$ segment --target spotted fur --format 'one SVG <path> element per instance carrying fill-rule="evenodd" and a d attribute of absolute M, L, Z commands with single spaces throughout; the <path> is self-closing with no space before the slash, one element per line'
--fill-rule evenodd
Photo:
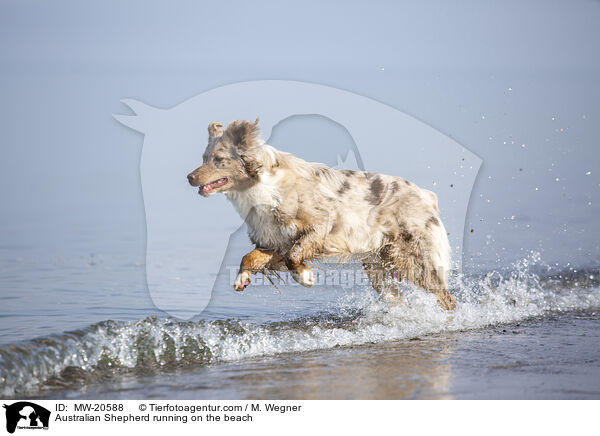
<path fill-rule="evenodd" d="M 202 165 L 187 176 L 191 184 L 200 187 L 200 193 L 205 196 L 220 192 L 224 193 L 247 223 L 250 238 L 257 248 L 245 257 L 254 261 L 243 261 L 235 288 L 240 291 L 248 284 L 251 273 L 268 269 L 289 269 L 296 280 L 307 286 L 313 285 L 312 270 L 303 262 L 325 257 L 354 258 L 362 260 L 374 288 L 383 295 L 393 292 L 394 283 L 379 278 L 391 273 L 411 281 L 437 295 L 441 305 L 447 309 L 454 309 L 455 301 L 448 291 L 447 276 L 450 266 L 450 250 L 446 232 L 440 219 L 436 194 L 398 177 L 358 171 L 336 170 L 319 163 L 311 163 L 267 145 L 259 136 L 258 120 L 253 123 L 246 121 L 233 121 L 224 131 L 221 123 L 212 123 L 209 127 L 209 140 Z"/>

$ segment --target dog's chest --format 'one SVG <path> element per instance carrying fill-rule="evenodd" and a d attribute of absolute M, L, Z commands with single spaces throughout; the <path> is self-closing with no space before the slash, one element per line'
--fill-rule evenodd
<path fill-rule="evenodd" d="M 284 225 L 278 220 L 279 210 L 281 202 L 281 194 L 274 183 L 267 183 L 271 180 L 267 179 L 266 183 L 262 181 L 254 186 L 242 192 L 233 192 L 227 193 L 227 196 L 234 205 L 240 215 L 246 222 L 251 239 L 258 245 L 264 248 L 279 249 L 283 249 L 289 246 L 297 234 L 297 230 L 294 225 Z"/>

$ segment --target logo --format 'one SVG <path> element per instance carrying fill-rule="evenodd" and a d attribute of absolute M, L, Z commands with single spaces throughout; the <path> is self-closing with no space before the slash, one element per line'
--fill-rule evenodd
<path fill-rule="evenodd" d="M 6 430 L 10 433 L 14 433 L 16 429 L 48 429 L 50 416 L 51 412 L 43 407 L 31 402 L 22 401 L 7 405 L 2 405 L 6 410 Z"/>

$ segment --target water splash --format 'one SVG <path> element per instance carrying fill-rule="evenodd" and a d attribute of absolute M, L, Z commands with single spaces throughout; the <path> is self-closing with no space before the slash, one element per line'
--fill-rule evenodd
<path fill-rule="evenodd" d="M 377 298 L 374 294 L 358 290 L 339 300 L 322 315 L 294 320 L 262 324 L 233 319 L 227 320 L 182 322 L 167 318 L 148 317 L 135 322 L 104 321 L 84 329 L 25 342 L 0 348 L 0 391 L 4 397 L 38 393 L 42 390 L 81 386 L 128 374 L 145 375 L 185 368 L 191 368 L 217 362 L 234 361 L 253 357 L 406 339 L 435 333 L 458 331 L 517 321 L 550 313 L 600 308 L 600 285 L 598 275 L 571 269 L 550 275 L 533 274 L 532 270 L 544 268 L 536 254 L 517 263 L 507 271 L 495 271 L 479 276 L 455 275 L 451 281 L 451 288 L 459 303 L 455 312 L 443 312 L 432 294 L 408 286 L 403 289 L 405 304 L 391 305 Z"/>

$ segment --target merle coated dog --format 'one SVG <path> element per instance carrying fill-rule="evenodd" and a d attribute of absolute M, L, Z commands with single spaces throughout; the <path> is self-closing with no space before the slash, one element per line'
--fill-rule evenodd
<path fill-rule="evenodd" d="M 343 260 L 351 258 L 361 260 L 374 289 L 392 300 L 397 294 L 398 280 L 406 279 L 434 293 L 443 309 L 452 310 L 457 305 L 454 297 L 449 293 L 447 275 L 450 268 L 450 249 L 446 231 L 439 216 L 438 202 L 435 194 L 399 177 L 360 171 L 336 170 L 319 163 L 311 163 L 267 145 L 261 138 L 257 119 L 254 123 L 247 121 L 234 121 L 225 128 L 221 123 L 211 123 L 208 128 L 209 138 L 202 165 L 188 175 L 189 184 L 199 188 L 199 194 L 206 197 L 221 192 L 232 202 L 248 226 L 250 239 L 257 247 L 243 257 L 233 289 L 240 291 L 250 284 L 252 273 L 289 270 L 296 281 L 308 288 L 314 284 L 314 270 L 304 262 L 314 259 L 333 257 Z"/>

